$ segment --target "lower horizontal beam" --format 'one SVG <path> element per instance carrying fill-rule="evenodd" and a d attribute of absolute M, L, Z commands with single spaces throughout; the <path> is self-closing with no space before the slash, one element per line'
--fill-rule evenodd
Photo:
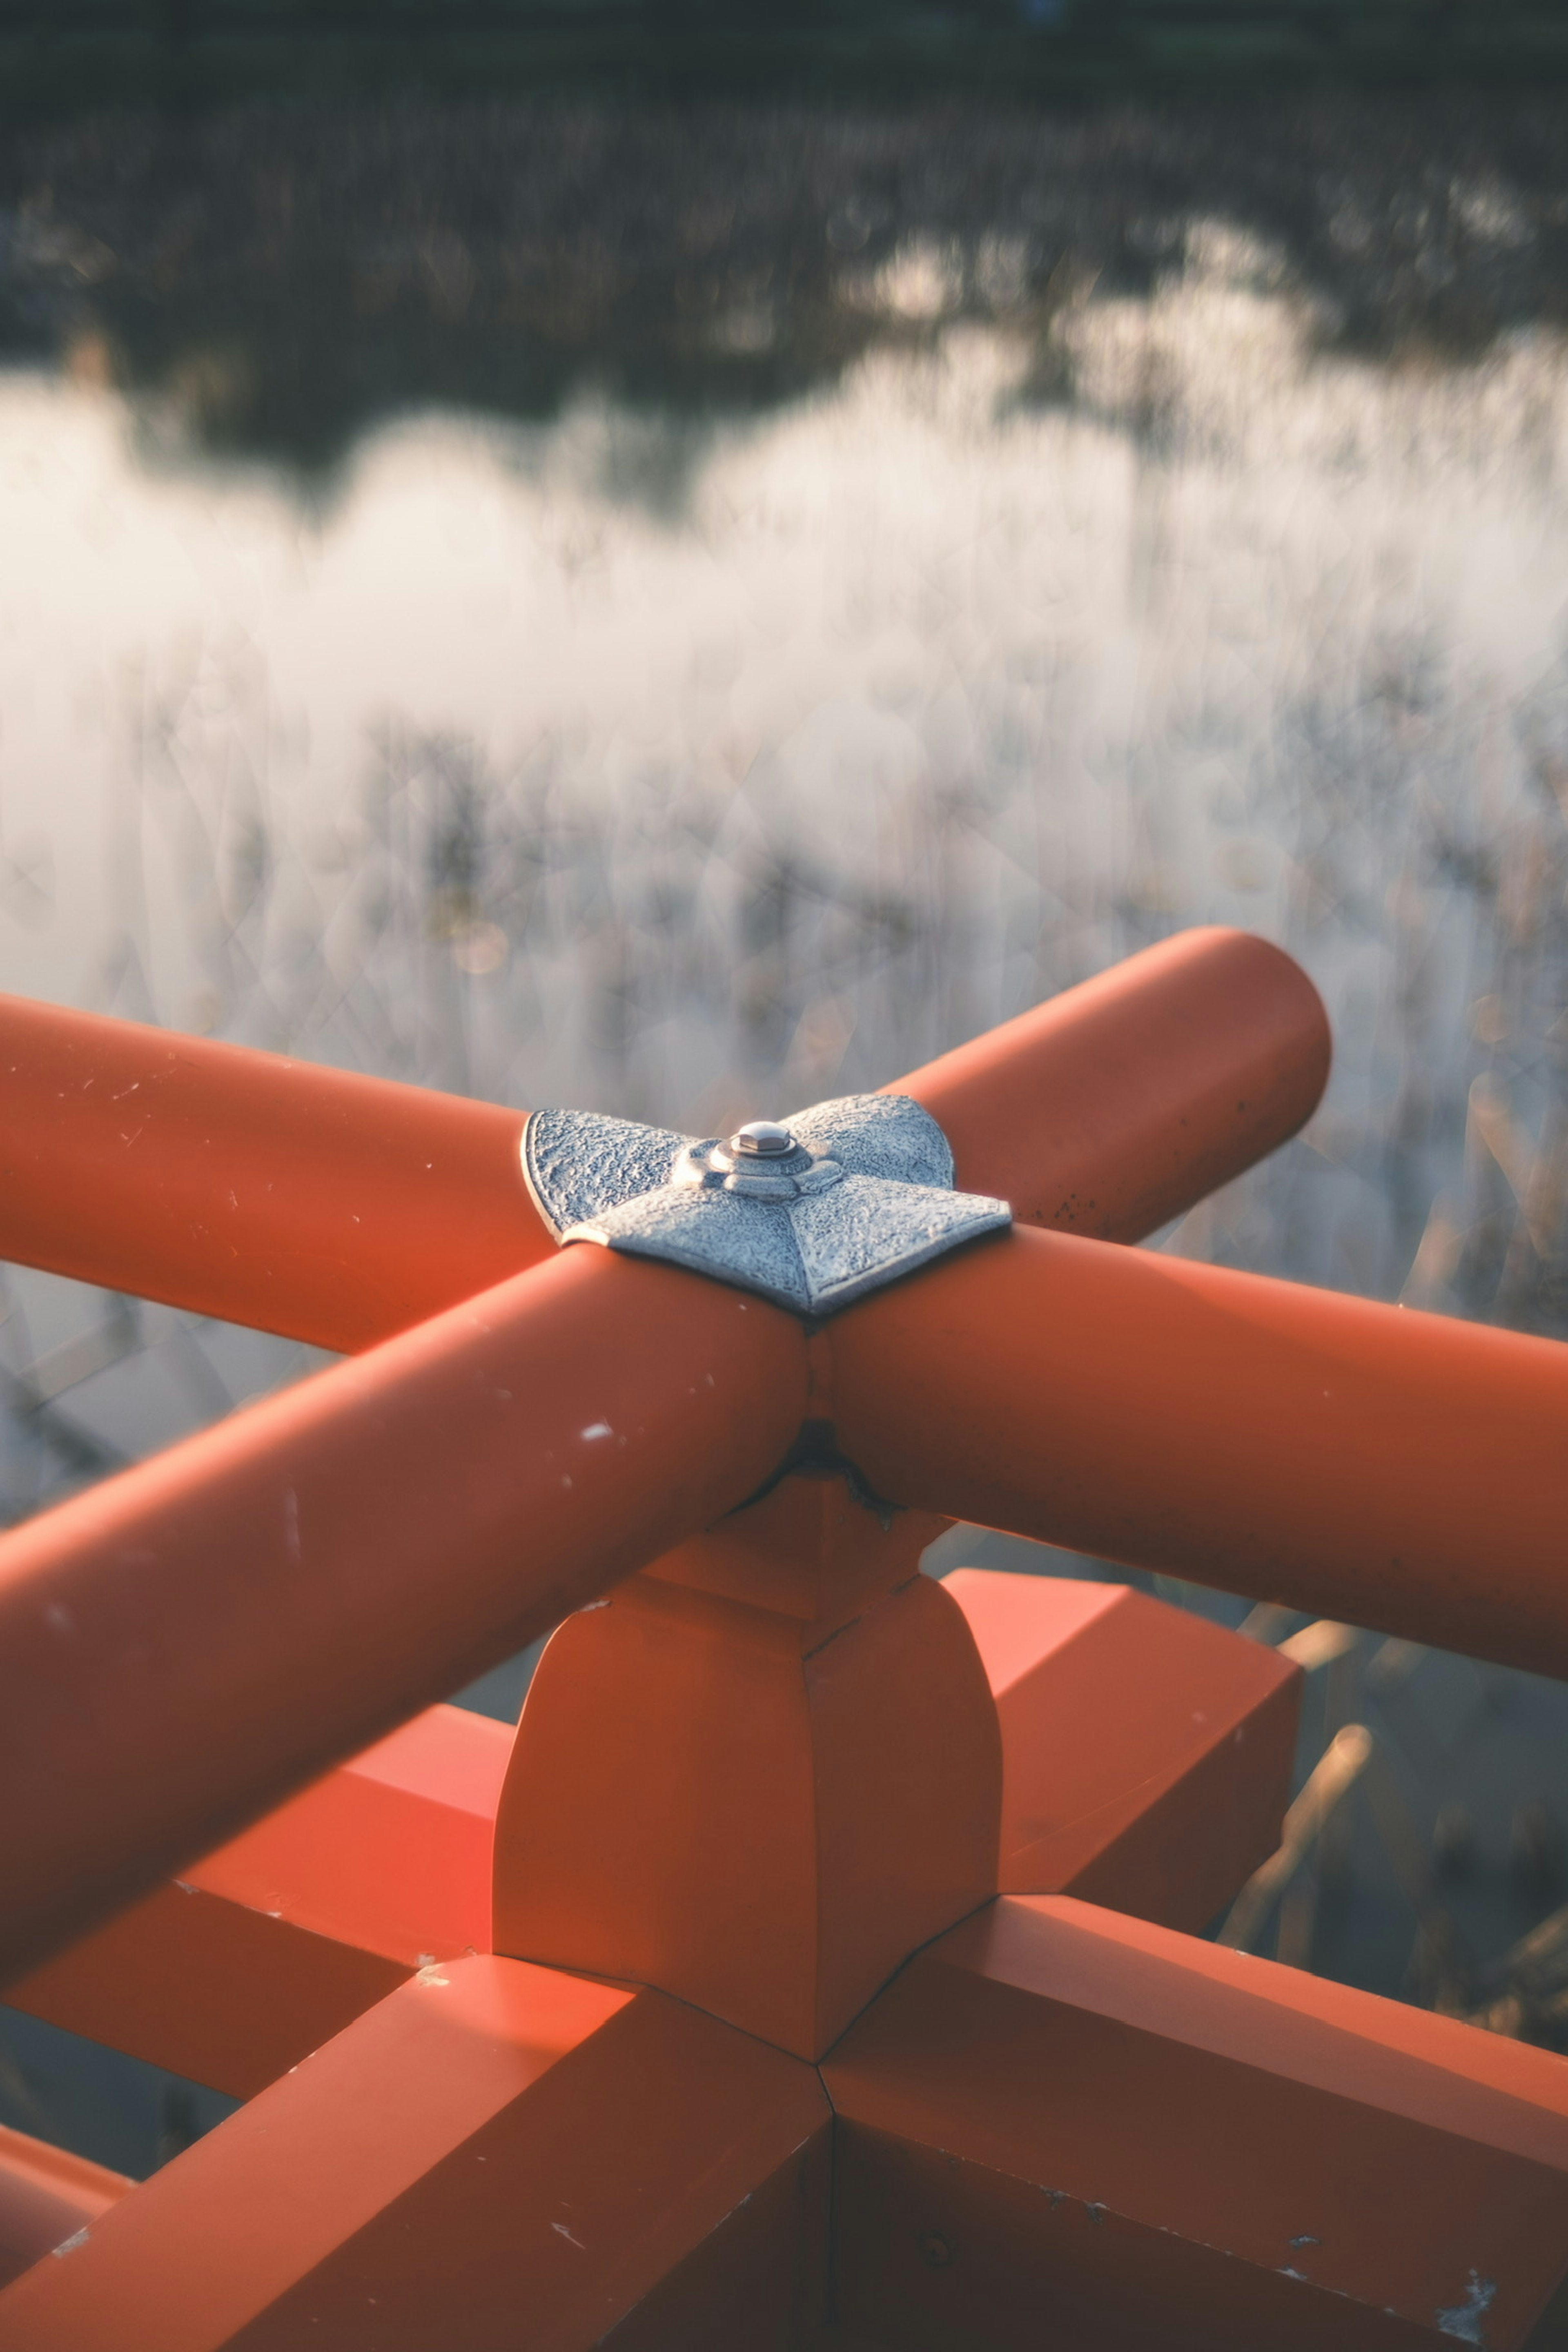
<path fill-rule="evenodd" d="M 828 2109 L 816 2071 L 658 1994 L 634 1992 L 503 1959 L 477 1957 L 426 1969 L 126 2198 L 61 2259 L 39 2263 L 0 2296 L 0 2340 L 9 2352 L 123 2352 L 132 2344 L 168 2352 L 293 2352 L 316 2342 L 334 2352 L 586 2352 L 603 2344 L 631 2352 L 726 2343 L 786 2352 L 819 2317 L 826 2282 Z"/>
<path fill-rule="evenodd" d="M 66 2246 L 134 2189 L 132 2179 L 16 2130 L 0 2127 L 0 2288 L 38 2261 Z"/>
<path fill-rule="evenodd" d="M 9 2006 L 238 2098 L 250 2098 L 427 1963 L 489 1948 L 491 1860 L 495 1815 L 512 1742 L 510 1727 L 455 1706 L 437 1706 L 331 1773 L 5 1990 Z"/>
<path fill-rule="evenodd" d="M 1005 1768 L 998 1886 L 1003 1894 L 1068 1894 L 1191 1932 L 1205 1928 L 1277 1846 L 1292 1778 L 1301 1672 L 1272 1649 L 1122 1586 L 961 1568 L 942 1580 L 973 1634 L 998 1711 Z"/>
<path fill-rule="evenodd" d="M 1568 2084 L 1561 2059 L 1457 2023 L 1063 1898 L 1005 1898 L 918 1956 L 847 2034 L 823 2068 L 841 2133 L 836 2162 L 837 2293 L 845 2321 L 914 2352 L 1414 2352 L 1458 2340 L 1521 2352 L 1568 2263 Z"/>

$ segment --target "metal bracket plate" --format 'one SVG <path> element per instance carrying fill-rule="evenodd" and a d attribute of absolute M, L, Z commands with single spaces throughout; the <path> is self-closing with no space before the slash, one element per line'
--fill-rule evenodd
<path fill-rule="evenodd" d="M 533 1199 L 562 1243 L 583 1241 L 670 1262 L 763 1296 L 801 1316 L 824 1317 L 974 1237 L 1011 1224 L 1011 1208 L 1000 1200 L 954 1192 L 952 1152 L 938 1123 L 909 1097 L 875 1093 L 816 1104 L 786 1122 L 794 1151 L 748 1160 L 741 1138 L 703 1139 L 574 1110 L 542 1110 L 528 1117 L 522 1137 L 522 1168 Z"/>

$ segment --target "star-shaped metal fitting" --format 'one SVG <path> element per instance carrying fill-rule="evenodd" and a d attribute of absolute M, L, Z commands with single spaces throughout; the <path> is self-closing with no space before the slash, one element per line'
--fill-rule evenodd
<path fill-rule="evenodd" d="M 1009 1226 L 1012 1210 L 1003 1200 L 955 1192 L 952 1152 L 939 1124 L 910 1097 L 882 1093 L 832 1099 L 798 1113 L 784 1126 L 752 1121 L 727 1139 L 700 1139 L 580 1111 L 543 1109 L 528 1118 L 522 1139 L 523 1171 L 535 1201 L 563 1244 L 582 1240 L 673 1263 L 757 1293 L 803 1316 L 823 1317 L 978 1235 Z"/>

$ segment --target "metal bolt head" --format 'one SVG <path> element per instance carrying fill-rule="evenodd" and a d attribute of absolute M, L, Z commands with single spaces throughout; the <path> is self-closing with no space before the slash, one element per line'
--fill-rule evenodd
<path fill-rule="evenodd" d="M 785 1157 L 796 1149 L 795 1139 L 787 1129 L 773 1122 L 759 1120 L 743 1124 L 728 1140 L 728 1149 L 735 1157 L 759 1159 L 776 1159 Z"/>

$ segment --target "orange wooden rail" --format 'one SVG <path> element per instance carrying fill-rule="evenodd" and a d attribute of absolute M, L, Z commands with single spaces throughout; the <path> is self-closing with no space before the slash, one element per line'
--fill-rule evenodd
<path fill-rule="evenodd" d="M 1106 1250 L 1068 1236 L 1015 1231 L 860 1304 L 831 1328 L 839 1441 L 880 1494 L 1046 1540 L 1534 1670 L 1568 1675 L 1568 1347 L 1149 1253 Z"/>
<path fill-rule="evenodd" d="M 554 1253 L 524 1187 L 518 1158 L 523 1114 L 217 1043 L 8 997 L 0 998 L 0 1081 L 6 1108 L 0 1166 L 0 1257 L 340 1350 L 359 1350 Z"/>
<path fill-rule="evenodd" d="M 648 1558 L 739 1504 L 783 1454 L 805 1408 L 805 1357 L 798 1325 L 763 1302 L 663 1268 L 577 1249 L 258 1406 L 29 1522 L 0 1544 L 0 1968 L 14 1971 L 216 1842 L 334 1760 L 510 1654 Z"/>
<path fill-rule="evenodd" d="M 0 1181 L 0 1256 L 346 1352 L 367 1347 L 553 1253 L 520 1173 L 521 1112 L 14 998 L 0 998 L 0 1072 L 7 1114 Z M 1265 942 L 1234 932 L 1204 929 L 1153 949 L 900 1082 L 950 1132 L 963 1185 L 1017 1200 L 1019 1215 L 1133 1240 L 1270 1150 L 1311 1114 L 1327 1073 L 1329 1046 L 1321 1006 L 1299 968 Z"/>
<path fill-rule="evenodd" d="M 1137 1241 L 1251 1166 L 1295 1133 L 1316 1108 L 1328 1076 L 1331 1045 L 1321 1001 L 1299 965 L 1265 940 L 1229 929 L 1202 929 L 1182 933 L 1058 995 L 895 1083 L 932 1113 L 953 1148 L 959 1186 L 1009 1200 L 1016 1220 L 1120 1242 Z"/>

